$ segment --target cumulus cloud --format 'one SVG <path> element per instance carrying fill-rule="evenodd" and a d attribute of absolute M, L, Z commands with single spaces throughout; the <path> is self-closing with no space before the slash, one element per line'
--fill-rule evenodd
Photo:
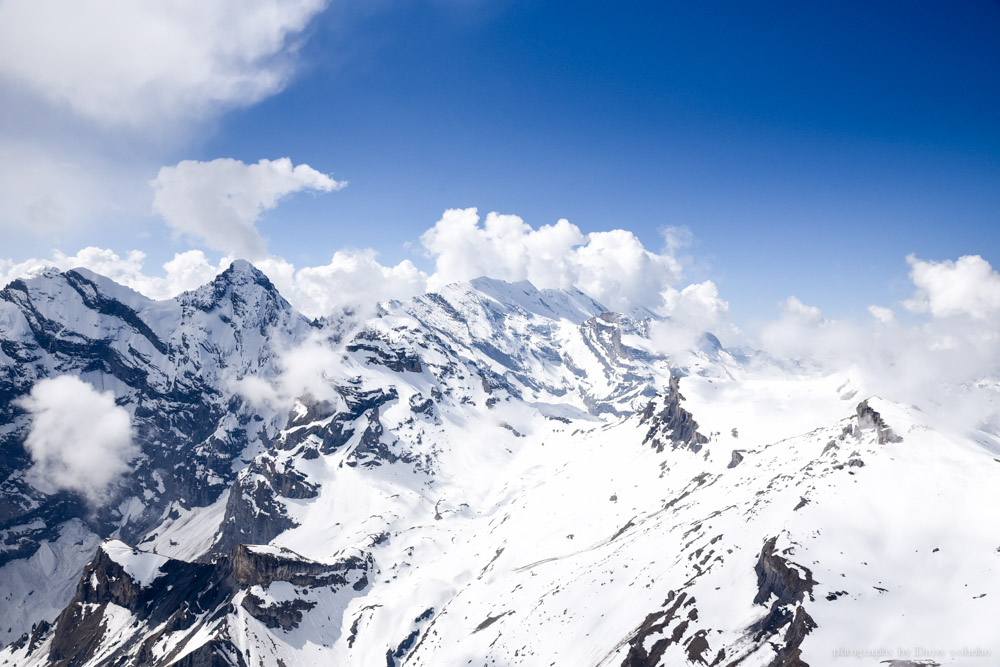
<path fill-rule="evenodd" d="M 896 317 L 895 313 L 892 309 L 875 305 L 870 305 L 868 308 L 869 313 L 880 323 L 887 326 L 896 323 Z"/>
<path fill-rule="evenodd" d="M 389 299 L 403 299 L 425 292 L 428 276 L 407 259 L 392 267 L 379 264 L 376 251 L 368 249 L 355 251 L 337 251 L 326 265 L 298 267 L 282 258 L 269 255 L 253 263 L 268 276 L 283 296 L 301 312 L 310 317 L 320 317 L 344 309 L 372 313 L 378 302 Z M 149 275 L 145 266 L 147 256 L 140 250 L 130 250 L 122 256 L 109 249 L 88 246 L 72 256 L 56 250 L 50 258 L 34 258 L 18 262 L 8 259 L 0 259 L 0 288 L 16 278 L 33 276 L 49 267 L 63 271 L 76 268 L 85 268 L 107 277 L 153 299 L 167 299 L 206 284 L 227 268 L 235 257 L 226 255 L 217 262 L 211 262 L 202 250 L 192 250 L 177 254 L 162 266 L 163 275 Z"/>
<path fill-rule="evenodd" d="M 327 0 L 177 0 L 168 3 L 144 2 L 111 3 L 101 0 L 3 0 L 0 4 L 0 78 L 49 102 L 100 124 L 131 127 L 152 126 L 182 118 L 201 117 L 220 110 L 252 104 L 282 89 L 293 71 L 294 39 L 325 6 Z"/>
<path fill-rule="evenodd" d="M 269 276 L 279 289 L 288 293 L 299 310 L 311 316 L 328 315 L 340 307 L 361 311 L 374 308 L 377 303 L 389 299 L 402 299 L 426 292 L 428 276 L 407 259 L 394 266 L 384 266 L 377 261 L 377 253 L 371 249 L 355 251 L 346 250 L 336 251 L 328 264 L 297 269 L 283 259 L 273 257 L 258 262 L 257 266 Z"/>
<path fill-rule="evenodd" d="M 407 259 L 395 265 L 382 265 L 373 249 L 336 251 L 327 265 L 297 267 L 286 259 L 269 254 L 253 221 L 262 209 L 274 205 L 290 182 L 301 189 L 311 182 L 319 188 L 340 184 L 307 167 L 300 179 L 288 159 L 249 165 L 230 160 L 199 164 L 179 178 L 176 167 L 161 171 L 157 206 L 180 228 L 203 237 L 212 236 L 218 248 L 230 254 L 212 263 L 200 249 L 178 254 L 163 266 L 163 276 L 150 276 L 144 272 L 145 253 L 133 250 L 122 256 L 108 249 L 89 247 L 72 256 L 57 251 L 51 258 L 20 261 L 0 260 L 0 278 L 6 282 L 50 265 L 63 270 L 78 267 L 88 268 L 155 299 L 169 298 L 208 282 L 237 257 L 249 258 L 304 315 L 319 317 L 344 308 L 360 311 L 373 310 L 378 301 L 407 298 L 452 283 L 485 275 L 510 281 L 528 280 L 540 288 L 580 289 L 611 309 L 621 311 L 646 308 L 707 327 L 726 320 L 728 307 L 711 281 L 678 290 L 672 286 L 682 274 L 681 264 L 668 250 L 658 253 L 647 250 L 635 235 L 623 229 L 585 234 L 566 220 L 534 229 L 517 216 L 490 213 L 482 223 L 476 209 L 450 210 L 420 238 L 434 271 L 427 274 Z M 268 183 L 276 166 L 282 186 Z M 215 168 L 234 176 L 213 177 Z M 236 182 L 236 188 L 219 187 L 219 183 Z M 676 242 L 667 241 L 667 249 L 679 247 Z M 206 166 L 208 177 L 196 176 Z"/>
<path fill-rule="evenodd" d="M 188 160 L 171 167 L 163 167 L 151 184 L 154 190 L 153 209 L 177 232 L 201 241 L 214 249 L 252 260 L 266 256 L 266 245 L 255 225 L 261 213 L 275 207 L 280 199 L 289 194 L 306 190 L 329 192 L 343 188 L 347 182 L 337 181 L 305 164 L 294 166 L 288 157 L 275 160 L 262 159 L 254 165 L 231 159 L 218 159 L 206 162 Z"/>
<path fill-rule="evenodd" d="M 46 268 L 53 267 L 63 271 L 76 268 L 86 268 L 126 286 L 154 299 L 167 299 L 185 291 L 194 289 L 210 281 L 229 264 L 225 261 L 212 265 L 202 250 L 192 250 L 177 254 L 163 265 L 164 276 L 151 276 L 144 273 L 145 253 L 138 250 L 132 250 L 121 256 L 111 250 L 95 247 L 88 247 L 71 256 L 56 250 L 49 259 L 35 258 L 17 262 L 10 260 L 0 260 L 0 284 L 5 285 L 15 278 L 33 275 Z"/>
<path fill-rule="evenodd" d="M 765 350 L 781 358 L 804 358 L 816 361 L 837 358 L 842 359 L 858 347 L 853 322 L 829 322 L 818 307 L 805 304 L 795 296 L 791 296 L 779 303 L 780 314 L 778 318 L 767 323 L 759 333 L 760 342 Z M 859 354 L 864 350 L 858 349 Z"/>
<path fill-rule="evenodd" d="M 273 379 L 266 379 L 256 376 L 247 376 L 232 383 L 232 389 L 257 407 L 270 409 L 277 415 L 285 414 L 297 399 L 304 397 L 319 401 L 328 401 L 337 404 L 342 403 L 342 399 L 329 378 L 338 376 L 343 363 L 341 355 L 322 334 L 316 333 L 301 343 L 279 351 L 278 374 Z"/>
<path fill-rule="evenodd" d="M 110 486 L 129 470 L 129 462 L 140 454 L 138 447 L 133 443 L 130 417 L 127 411 L 115 403 L 113 392 L 98 392 L 92 386 L 76 377 L 66 375 L 38 381 L 29 394 L 18 401 L 18 405 L 31 415 L 31 426 L 24 445 L 34 462 L 27 474 L 28 481 L 40 490 L 49 494 L 62 489 L 78 492 L 95 504 L 104 499 Z"/>
<path fill-rule="evenodd" d="M 662 351 L 682 363 L 691 351 L 697 349 L 704 334 L 708 332 L 718 335 L 727 334 L 737 334 L 738 332 L 729 320 L 729 303 L 720 297 L 717 286 L 711 280 L 689 285 L 680 290 L 669 287 L 662 293 L 664 303 L 660 312 L 668 317 L 663 321 L 654 323 L 651 332 L 651 337 L 658 350 Z"/>
<path fill-rule="evenodd" d="M 906 309 L 919 313 L 929 313 L 935 317 L 967 316 L 981 320 L 1000 316 L 1000 276 L 985 259 L 977 255 L 964 256 L 955 261 L 923 261 L 910 254 L 906 259 L 910 266 L 910 277 L 917 289 L 913 297 L 904 303 Z"/>
<path fill-rule="evenodd" d="M 421 242 L 434 263 L 435 269 L 429 280 L 429 288 L 435 289 L 449 282 L 471 279 L 483 275 L 510 281 L 528 280 L 540 288 L 578 288 L 613 310 L 626 310 L 639 306 L 659 307 L 662 303 L 662 291 L 681 277 L 681 265 L 669 252 L 655 253 L 647 250 L 634 234 L 622 229 L 586 234 L 566 220 L 534 229 L 517 216 L 489 213 L 482 223 L 476 208 L 448 210 L 436 224 L 421 236 Z"/>

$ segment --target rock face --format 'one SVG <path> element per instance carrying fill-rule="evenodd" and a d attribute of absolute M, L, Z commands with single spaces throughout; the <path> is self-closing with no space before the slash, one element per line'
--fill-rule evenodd
<path fill-rule="evenodd" d="M 169 301 L 153 302 L 88 271 L 50 272 L 10 284 L 0 295 L 0 448 L 0 667 L 391 665 L 417 667 L 455 664 L 676 666 L 824 665 L 842 637 L 912 646 L 929 620 L 924 601 L 939 600 L 932 620 L 943 636 L 981 636 L 992 650 L 995 633 L 977 620 L 996 617 L 996 545 L 983 540 L 981 527 L 1000 500 L 989 433 L 967 441 L 941 436 L 923 413 L 875 397 L 845 411 L 844 377 L 802 379 L 761 355 L 735 355 L 707 333 L 680 366 L 657 351 L 649 332 L 662 324 L 652 313 L 613 313 L 581 293 L 478 278 L 404 301 L 381 304 L 371 319 L 345 312 L 310 323 L 295 313 L 263 275 L 239 261 L 210 284 Z M 24 475 L 32 463 L 23 445 L 31 421 L 18 402 L 41 379 L 69 373 L 114 396 L 131 418 L 142 455 L 96 508 L 71 491 L 41 492 Z M 985 507 L 980 521 L 956 521 L 939 508 Z M 905 614 L 914 624 L 886 623 Z"/>
<path fill-rule="evenodd" d="M 149 665 L 234 665 L 245 659 L 233 640 L 232 610 L 238 607 L 268 628 L 285 631 L 297 628 L 305 613 L 317 606 L 318 596 L 346 597 L 364 591 L 375 566 L 370 554 L 358 552 L 338 557 L 329 563 L 317 563 L 285 549 L 242 545 L 209 563 L 191 563 L 168 559 L 112 541 L 104 544 L 93 561 L 85 569 L 75 596 L 52 627 L 43 627 L 34 633 L 24 657 L 47 650 L 47 664 L 66 666 L 108 662 L 125 667 Z M 196 642 L 199 632 L 216 638 L 207 644 Z M 131 630 L 122 634 L 123 621 Z"/>
<path fill-rule="evenodd" d="M 683 398 L 679 390 L 679 378 L 675 376 L 670 378 L 669 391 L 667 395 L 649 402 L 642 414 L 641 422 L 649 428 L 643 442 L 650 445 L 659 453 L 668 447 L 672 449 L 683 448 L 696 453 L 708 442 L 708 438 L 698 431 L 698 425 L 693 416 L 680 405 Z"/>
<path fill-rule="evenodd" d="M 812 591 L 816 584 L 809 569 L 792 563 L 775 551 L 776 538 L 772 537 L 766 541 L 761 551 L 755 570 L 758 582 L 758 592 L 754 600 L 755 604 L 770 606 L 767 615 L 755 624 L 755 640 L 777 637 L 781 643 L 775 642 L 780 647 L 774 659 L 770 664 L 774 667 L 808 667 L 801 659 L 801 643 L 817 625 L 803 607 L 806 596 L 812 601 Z"/>
<path fill-rule="evenodd" d="M 730 468 L 734 468 L 742 462 L 744 458 L 743 453 L 739 450 L 733 450 L 732 452 L 731 459 L 727 467 Z"/>
<path fill-rule="evenodd" d="M 878 444 L 895 443 L 902 442 L 902 438 L 895 434 L 892 429 L 885 422 L 879 412 L 873 409 L 866 400 L 859 403 L 856 410 L 857 414 L 859 428 L 863 430 L 875 429 Z"/>

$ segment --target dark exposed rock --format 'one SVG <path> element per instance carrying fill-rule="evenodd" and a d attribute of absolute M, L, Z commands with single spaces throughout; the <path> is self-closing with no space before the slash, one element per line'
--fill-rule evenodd
<path fill-rule="evenodd" d="M 413 646 L 416 641 L 419 637 L 420 631 L 417 629 L 411 632 L 404 640 L 402 640 L 395 650 L 390 649 L 386 655 L 387 667 L 397 667 L 397 660 L 401 660 Z"/>
<path fill-rule="evenodd" d="M 682 396 L 679 391 L 679 379 L 675 375 L 670 381 L 668 394 L 650 401 L 641 415 L 640 423 L 648 426 L 648 431 L 644 439 L 644 444 L 651 444 L 658 453 L 663 451 L 668 446 L 673 449 L 684 448 L 697 453 L 709 439 L 698 431 L 698 425 L 693 416 L 681 406 Z"/>
<path fill-rule="evenodd" d="M 250 615 L 264 623 L 268 627 L 274 629 L 280 628 L 286 631 L 298 627 L 303 617 L 303 612 L 308 611 L 315 607 L 316 603 L 298 598 L 269 605 L 265 604 L 264 600 L 251 593 L 247 593 L 240 604 Z"/>
<path fill-rule="evenodd" d="M 410 410 L 415 414 L 421 414 L 433 417 L 434 415 L 434 402 L 430 399 L 418 393 L 411 396 L 409 400 Z"/>
<path fill-rule="evenodd" d="M 473 634 L 477 633 L 489 627 L 507 615 L 515 613 L 511 610 L 509 610 L 497 615 L 490 615 L 474 629 Z"/>
<path fill-rule="evenodd" d="M 758 581 L 758 592 L 754 599 L 754 604 L 765 604 L 773 594 L 781 605 L 802 602 L 804 595 L 810 594 L 816 582 L 812 578 L 811 571 L 806 567 L 797 565 L 793 566 L 775 550 L 777 538 L 773 537 L 767 540 L 762 548 L 755 569 Z"/>
<path fill-rule="evenodd" d="M 353 572 L 362 572 L 361 581 L 366 573 L 374 569 L 374 561 L 370 555 L 362 552 L 342 558 L 332 565 L 309 560 L 289 550 L 270 547 L 264 548 L 240 545 L 230 553 L 233 575 L 238 583 L 247 587 L 256 585 L 266 587 L 275 581 L 285 581 L 297 586 L 317 587 L 324 586 L 344 586 L 351 583 L 347 575 Z"/>
<path fill-rule="evenodd" d="M 298 499 L 315 498 L 318 494 L 318 487 L 308 482 L 302 473 L 287 465 L 284 469 L 278 470 L 274 460 L 269 458 L 255 460 L 246 470 L 261 475 L 269 484 L 272 490 L 278 495 L 285 498 Z"/>
<path fill-rule="evenodd" d="M 703 654 L 711 649 L 706 638 L 706 630 L 699 630 L 688 642 L 686 647 L 689 662 L 696 664 L 705 664 Z"/>
<path fill-rule="evenodd" d="M 382 365 L 396 372 L 411 372 L 418 373 L 422 372 L 423 368 L 419 357 L 410 351 L 393 346 L 390 342 L 382 337 L 378 331 L 367 329 L 358 333 L 352 341 L 345 349 L 349 352 L 364 352 L 367 363 L 374 365 Z"/>
<path fill-rule="evenodd" d="M 287 462 L 280 464 L 268 456 L 257 459 L 239 474 L 228 499 L 219 539 L 215 550 L 224 551 L 245 543 L 259 544 L 266 543 L 286 530 L 297 525 L 288 515 L 286 507 L 278 498 L 301 499 L 315 498 L 318 494 L 317 487 L 307 481 L 305 475 L 291 467 Z"/>
<path fill-rule="evenodd" d="M 61 667 L 81 664 L 95 653 L 104 637 L 104 612 L 110 603 L 130 611 L 137 620 L 154 627 L 166 623 L 170 628 L 182 630 L 191 627 L 200 616 L 226 603 L 235 590 L 226 557 L 209 564 L 168 561 L 162 567 L 163 575 L 146 588 L 131 578 L 120 564 L 102 547 L 91 563 L 85 568 L 73 600 L 57 619 L 50 654 L 52 665 Z M 139 641 L 141 637 L 137 636 L 128 645 Z"/>
<path fill-rule="evenodd" d="M 858 404 L 856 411 L 857 415 L 859 428 L 863 430 L 875 429 L 878 444 L 895 443 L 902 442 L 902 438 L 895 434 L 889 425 L 885 422 L 880 413 L 875 410 L 869 405 L 867 399 Z"/>
<path fill-rule="evenodd" d="M 363 391 L 351 386 L 338 386 L 337 390 L 344 399 L 348 409 L 339 412 L 332 403 L 324 401 L 316 401 L 307 396 L 298 400 L 307 408 L 303 415 L 294 417 L 289 423 L 289 432 L 274 444 L 278 449 L 291 450 L 305 442 L 313 435 L 319 440 L 319 451 L 324 454 L 332 453 L 348 442 L 355 432 L 355 422 L 367 412 L 399 397 L 395 389 Z"/>
<path fill-rule="evenodd" d="M 734 468 L 741 463 L 744 459 L 743 455 L 742 450 L 733 450 L 730 463 L 728 464 L 727 468 L 731 469 Z"/>
<path fill-rule="evenodd" d="M 277 494 L 267 481 L 259 476 L 244 470 L 239 476 L 227 500 L 224 518 L 221 524 L 219 537 L 214 547 L 214 551 L 225 551 L 238 545 L 247 543 L 258 544 L 267 543 L 285 531 L 298 525 L 288 514 L 284 504 L 277 498 Z"/>
<path fill-rule="evenodd" d="M 298 626 L 304 613 L 316 606 L 311 600 L 295 598 L 268 604 L 251 590 L 255 585 L 265 589 L 275 582 L 287 582 L 299 589 L 331 588 L 361 591 L 368 586 L 368 576 L 374 568 L 374 559 L 364 551 L 346 555 L 329 565 L 306 559 L 288 550 L 240 545 L 227 555 L 218 556 L 208 563 L 193 563 L 167 559 L 160 568 L 162 575 L 142 586 L 102 547 L 83 573 L 73 600 L 56 621 L 50 652 L 52 667 L 71 667 L 85 662 L 93 656 L 105 638 L 105 611 L 111 603 L 132 613 L 134 627 L 157 628 L 156 632 L 148 635 L 138 632 L 121 643 L 108 664 L 124 667 L 173 664 L 230 666 L 244 663 L 235 647 L 227 640 L 219 637 L 192 653 L 189 662 L 172 662 L 173 658 L 184 645 L 178 645 L 172 655 L 154 659 L 153 644 L 167 633 L 189 634 L 196 624 L 220 623 L 230 611 L 235 595 L 246 590 L 241 607 L 269 627 L 287 630 Z M 137 558 L 159 558 L 153 555 L 135 552 Z"/>
<path fill-rule="evenodd" d="M 97 285 L 75 270 L 70 270 L 63 274 L 67 282 L 80 296 L 86 306 L 99 313 L 115 317 L 126 323 L 137 332 L 147 339 L 160 353 L 166 354 L 168 350 L 167 346 L 138 315 L 133 309 L 119 301 L 109 298 L 103 294 Z"/>
<path fill-rule="evenodd" d="M 0 480 L 24 487 L 16 492 L 7 487 L 0 495 L 0 540 L 4 530 L 41 519 L 46 528 L 20 534 L 15 545 L 1 551 L 0 562 L 32 555 L 42 540 L 55 540 L 57 527 L 71 519 L 79 519 L 92 531 L 104 537 L 115 531 L 124 540 L 139 541 L 172 510 L 206 506 L 216 501 L 235 479 L 234 459 L 244 451 L 252 435 L 247 430 L 254 417 L 240 397 L 226 397 L 226 388 L 218 384 L 219 376 L 202 372 L 208 366 L 224 369 L 243 355 L 243 334 L 250 328 L 270 337 L 280 330 L 304 324 L 261 273 L 244 262 L 236 262 L 206 287 L 179 296 L 169 308 L 176 319 L 154 320 L 141 309 L 145 297 L 111 291 L 102 278 L 85 270 L 51 271 L 37 278 L 13 281 L 0 294 L 0 300 L 13 306 L 27 325 L 23 335 L 0 330 L 0 349 L 17 364 L 0 364 L 0 423 L 15 423 L 24 416 L 15 401 L 50 373 L 90 376 L 95 386 L 116 386 L 116 401 L 130 412 L 134 435 L 143 455 L 121 483 L 111 488 L 109 501 L 95 510 L 75 494 L 64 492 L 48 495 L 19 482 L 18 472 L 30 465 L 22 445 L 27 429 L 10 430 L 0 437 Z M 223 328 L 213 332 L 190 326 L 192 318 L 217 312 Z M 88 314 L 80 320 L 68 319 L 78 308 L 52 309 L 53 298 L 78 299 Z M 142 498 L 143 509 L 124 520 L 118 509 L 121 500 L 130 496 Z M 258 364 L 267 364 L 267 350 L 248 360 L 241 372 L 253 372 Z M 223 349 L 212 340 L 212 334 L 231 335 L 234 347 Z M 164 330 L 164 321 L 176 321 L 176 329 Z"/>
<path fill-rule="evenodd" d="M 801 658 L 801 645 L 807 635 L 818 626 L 801 605 L 796 608 L 794 616 L 783 638 L 783 644 L 778 649 L 777 654 L 768 667 L 810 667 Z"/>
<path fill-rule="evenodd" d="M 26 647 L 27 649 L 25 654 L 28 656 L 32 655 L 39 645 L 46 637 L 52 629 L 52 625 L 47 620 L 42 620 L 37 623 L 32 625 L 31 633 L 26 633 L 20 638 L 11 644 L 14 650 L 20 650 Z"/>
<path fill-rule="evenodd" d="M 397 453 L 392 446 L 383 440 L 384 428 L 379 417 L 379 411 L 377 408 L 371 411 L 368 425 L 361 437 L 358 444 L 345 460 L 346 465 L 353 467 L 359 465 L 366 468 L 377 467 L 387 463 L 391 464 L 399 461 L 412 462 L 411 458 L 405 453 Z"/>
<path fill-rule="evenodd" d="M 770 605 L 769 613 L 751 628 L 756 642 L 768 640 L 775 644 L 777 653 L 770 667 L 808 667 L 801 659 L 800 647 L 805 638 L 817 625 L 804 609 L 805 596 L 812 598 L 812 591 L 815 584 L 810 570 L 803 566 L 791 563 L 775 550 L 776 537 L 772 537 L 765 542 L 755 567 L 758 581 L 758 592 L 753 600 L 755 604 Z M 781 629 L 785 629 L 781 644 L 776 644 L 775 640 Z"/>
<path fill-rule="evenodd" d="M 658 667 L 665 652 L 670 645 L 678 643 L 682 640 L 691 620 L 684 619 L 668 632 L 668 628 L 673 621 L 683 615 L 683 608 L 694 604 L 694 599 L 688 597 L 686 592 L 675 593 L 671 590 L 662 610 L 649 613 L 628 642 L 629 649 L 621 667 Z"/>

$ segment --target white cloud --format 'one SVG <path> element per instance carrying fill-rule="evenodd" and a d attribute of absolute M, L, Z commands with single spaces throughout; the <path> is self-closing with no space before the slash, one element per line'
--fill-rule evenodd
<path fill-rule="evenodd" d="M 906 258 L 911 267 L 910 276 L 916 288 L 914 296 L 903 304 L 912 312 L 929 313 L 935 317 L 968 316 L 981 320 L 1000 316 L 1000 275 L 979 255 L 966 255 L 955 261 L 923 261 L 911 255 Z"/>
<path fill-rule="evenodd" d="M 294 39 L 325 6 L 327 0 L 174 0 L 170 2 L 108 2 L 104 0 L 3 0 L 0 4 L 0 78 L 87 119 L 111 126 L 149 127 L 183 118 L 200 118 L 220 110 L 252 104 L 282 89 L 293 71 Z"/>
<path fill-rule="evenodd" d="M 309 24 L 325 7 L 329 0 L 171 0 L 167 2 L 109 2 L 105 0 L 0 0 L 0 181 L 0 230 L 31 231 L 43 237 L 74 236 L 81 227 L 110 229 L 131 223 L 148 211 L 148 179 L 162 163 L 204 132 L 199 129 L 226 110 L 251 105 L 281 91 L 294 74 L 298 48 Z"/>
<path fill-rule="evenodd" d="M 167 299 L 185 291 L 194 289 L 210 281 L 229 264 L 224 261 L 212 266 L 202 250 L 193 250 L 177 254 L 163 265 L 165 276 L 150 276 L 144 273 L 145 252 L 135 250 L 129 251 L 123 258 L 111 250 L 94 247 L 88 247 L 71 256 L 56 250 L 50 259 L 30 259 L 16 263 L 11 260 L 0 261 L 0 284 L 5 285 L 15 278 L 31 275 L 47 267 L 54 267 L 63 271 L 75 268 L 86 268 L 126 286 L 154 299 Z"/>
<path fill-rule="evenodd" d="M 868 308 L 869 313 L 879 322 L 886 326 L 894 324 L 896 321 L 896 317 L 894 311 L 888 308 L 875 305 L 870 305 Z"/>
<path fill-rule="evenodd" d="M 338 402 L 342 399 L 329 378 L 338 376 L 338 370 L 342 368 L 343 360 L 339 352 L 333 348 L 323 334 L 316 333 L 300 344 L 280 351 L 278 360 L 279 374 L 272 380 L 266 380 L 256 376 L 247 376 L 232 383 L 232 389 L 258 407 L 274 410 L 278 414 L 288 411 L 296 399 L 307 396 L 315 400 Z"/>
<path fill-rule="evenodd" d="M 372 311 L 378 302 L 388 299 L 403 299 L 425 292 L 428 277 L 407 259 L 394 266 L 384 266 L 377 261 L 377 252 L 370 249 L 358 251 L 336 251 L 329 264 L 298 268 L 280 257 L 268 256 L 253 263 L 273 281 L 281 294 L 301 312 L 310 317 L 329 315 L 341 307 L 363 312 Z M 48 267 L 53 267 L 63 271 L 82 267 L 98 273 L 154 299 L 167 299 L 209 283 L 230 264 L 235 257 L 225 256 L 213 264 L 201 250 L 192 250 L 177 254 L 163 265 L 163 276 L 153 276 L 145 273 L 145 253 L 134 249 L 121 256 L 109 249 L 88 247 L 71 256 L 56 250 L 49 259 L 31 259 L 19 262 L 0 258 L 0 288 L 18 277 L 31 276 Z"/>
<path fill-rule="evenodd" d="M 407 259 L 394 266 L 383 266 L 377 260 L 377 253 L 372 249 L 357 251 L 336 251 L 329 264 L 312 267 L 304 267 L 292 273 L 293 267 L 282 260 L 271 259 L 258 263 L 259 268 L 270 276 L 274 274 L 285 277 L 274 281 L 280 290 L 283 284 L 299 310 L 312 316 L 327 315 L 340 306 L 363 310 L 373 308 L 378 302 L 389 299 L 402 299 L 426 292 L 427 276 Z M 283 262 L 287 267 L 278 266 Z"/>
<path fill-rule="evenodd" d="M 116 404 L 112 392 L 100 393 L 87 383 L 74 376 L 59 376 L 38 381 L 27 396 L 18 401 L 18 405 L 31 414 L 32 420 L 25 446 L 34 463 L 27 473 L 27 480 L 41 491 L 51 493 L 60 490 L 77 491 L 93 503 L 103 500 L 110 485 L 128 471 L 130 461 L 141 453 L 133 442 L 130 417 L 127 411 Z"/>
<path fill-rule="evenodd" d="M 475 209 L 450 210 L 420 238 L 435 269 L 429 276 L 407 259 L 391 267 L 380 263 L 375 250 L 339 250 L 326 265 L 297 267 L 282 257 L 270 255 L 251 221 L 263 204 L 274 206 L 283 186 L 259 183 L 271 179 L 253 168 L 263 165 L 267 175 L 278 162 L 284 184 L 323 183 L 329 178 L 310 169 L 300 179 L 287 159 L 248 166 L 232 160 L 198 163 L 179 179 L 175 171 L 163 171 L 157 205 L 170 212 L 171 219 L 186 219 L 191 232 L 211 236 L 229 254 L 212 264 L 200 249 L 180 253 L 163 266 L 164 276 L 149 276 L 143 270 L 145 254 L 135 249 L 122 256 L 108 249 L 89 247 L 72 256 L 56 251 L 50 259 L 33 259 L 20 262 L 0 261 L 0 278 L 4 283 L 49 265 L 64 270 L 77 267 L 88 268 L 155 299 L 169 298 L 208 282 L 237 257 L 250 257 L 297 309 L 311 317 L 325 316 L 340 308 L 371 309 L 381 300 L 407 298 L 450 283 L 485 275 L 510 281 L 529 280 L 540 288 L 578 288 L 616 311 L 644 307 L 666 314 L 676 313 L 709 329 L 713 323 L 724 321 L 728 306 L 711 281 L 679 290 L 670 287 L 681 275 L 681 264 L 667 252 L 658 254 L 647 250 L 633 233 L 622 230 L 585 234 L 565 219 L 535 230 L 515 216 L 490 213 L 482 225 Z M 229 181 L 252 185 L 228 188 L 217 185 Z M 220 170 L 235 177 L 215 177 L 215 162 Z M 211 207 L 233 210 L 211 215 Z M 198 179 L 202 167 L 207 167 L 208 175 Z M 218 224 L 228 215 L 229 226 Z"/>
<path fill-rule="evenodd" d="M 266 245 L 255 225 L 261 213 L 275 207 L 280 199 L 289 194 L 306 190 L 328 192 L 343 188 L 346 184 L 303 164 L 294 167 L 289 158 L 273 160 L 264 159 L 249 165 L 235 159 L 218 159 L 207 162 L 183 161 L 172 167 L 163 167 L 151 184 L 155 190 L 153 207 L 175 231 L 202 241 L 212 248 L 251 260 L 266 257 Z"/>
<path fill-rule="evenodd" d="M 517 216 L 489 213 L 481 224 L 476 208 L 448 210 L 435 225 L 421 236 L 421 242 L 436 265 L 428 283 L 431 290 L 449 282 L 471 279 L 483 275 L 510 281 L 528 280 L 540 288 L 560 288 L 577 287 L 611 309 L 626 310 L 638 306 L 659 307 L 662 303 L 661 292 L 680 278 L 682 266 L 670 253 L 657 254 L 647 250 L 635 235 L 623 229 L 583 234 L 579 228 L 565 220 L 535 230 Z"/>
<path fill-rule="evenodd" d="M 779 304 L 785 316 L 809 323 L 814 324 L 819 324 L 823 322 L 822 312 L 818 307 L 806 305 L 795 296 L 789 296 L 786 300 Z"/>
<path fill-rule="evenodd" d="M 717 335 L 738 333 L 729 320 L 729 303 L 719 296 L 717 287 L 711 280 L 701 283 L 689 285 L 680 290 L 668 287 L 663 293 L 664 304 L 660 312 L 670 318 L 654 325 L 651 332 L 651 337 L 658 350 L 667 354 L 682 363 L 687 355 L 697 347 L 704 333 L 709 332 Z"/>
<path fill-rule="evenodd" d="M 994 301 L 998 275 L 981 257 L 964 257 L 954 262 L 925 262 L 908 257 L 915 289 L 914 297 L 905 303 L 908 309 L 928 316 L 911 325 L 899 322 L 890 308 L 869 306 L 872 318 L 863 321 L 826 319 L 818 309 L 791 297 L 782 304 L 781 316 L 762 327 L 759 338 L 764 350 L 776 358 L 808 360 L 819 372 L 849 372 L 854 382 L 866 394 L 878 394 L 896 401 L 912 403 L 965 431 L 993 422 L 995 431 L 1000 425 L 996 420 L 996 378 L 1000 377 L 1000 330 L 997 326 L 998 307 Z"/>
<path fill-rule="evenodd" d="M 832 323 L 824 318 L 822 312 L 818 307 L 807 305 L 795 296 L 791 296 L 779 303 L 780 315 L 776 320 L 767 323 L 761 330 L 759 336 L 763 349 L 780 358 L 804 358 L 821 361 L 841 355 L 845 348 L 853 345 L 853 329 L 846 323 Z"/>

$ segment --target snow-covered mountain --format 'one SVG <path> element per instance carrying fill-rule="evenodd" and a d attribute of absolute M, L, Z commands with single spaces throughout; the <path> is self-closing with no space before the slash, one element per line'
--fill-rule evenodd
<path fill-rule="evenodd" d="M 548 290 L 482 278 L 401 302 L 384 303 L 368 320 L 349 313 L 312 322 L 297 314 L 258 270 L 239 261 L 210 284 L 170 301 L 155 302 L 88 271 L 52 272 L 13 282 L 0 293 L 0 642 L 0 665 L 143 665 L 291 667 L 298 665 L 664 665 L 993 664 L 1000 651 L 994 620 L 1000 611 L 1000 442 L 989 433 L 942 423 L 918 408 L 867 395 L 858 377 L 801 373 L 727 350 L 709 334 L 680 362 L 656 351 L 651 330 L 675 325 L 648 313 L 614 314 L 581 292 Z M 76 375 L 126 409 L 141 454 L 98 504 L 71 490 L 38 489 L 25 443 L 33 419 L 22 400 L 41 379 Z"/>

